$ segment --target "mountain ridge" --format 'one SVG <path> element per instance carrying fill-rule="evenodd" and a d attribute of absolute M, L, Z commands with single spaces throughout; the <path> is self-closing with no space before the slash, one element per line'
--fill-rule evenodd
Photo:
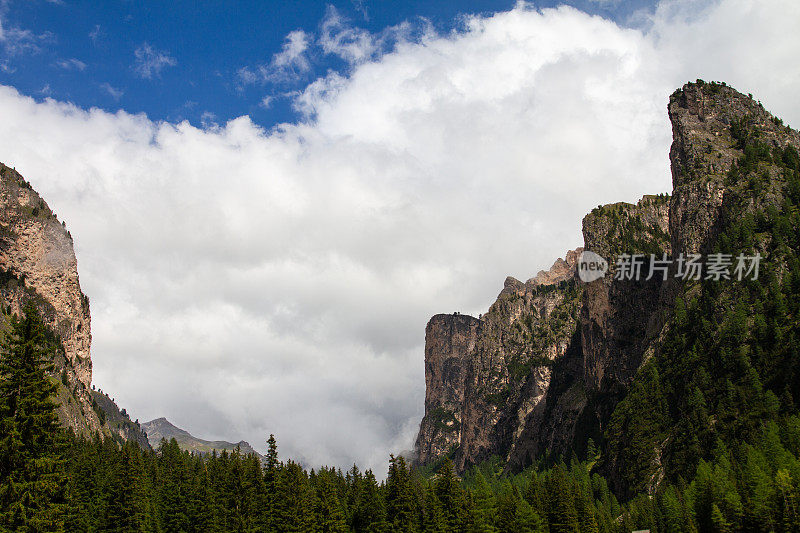
<path fill-rule="evenodd" d="M 673 184 L 672 194 L 646 195 L 636 204 L 615 203 L 593 209 L 583 220 L 583 248 L 601 255 L 610 265 L 608 276 L 586 283 L 579 279 L 574 264 L 565 279 L 553 284 L 540 273 L 544 285 L 533 287 L 508 277 L 497 300 L 480 319 L 458 316 L 462 322 L 472 320 L 467 330 L 438 314 L 427 324 L 425 360 L 426 386 L 425 412 L 416 443 L 416 464 L 429 465 L 451 456 L 459 472 L 497 455 L 508 472 L 519 470 L 543 458 L 582 456 L 595 444 L 603 451 L 596 468 L 608 478 L 617 494 L 653 493 L 664 478 L 688 477 L 704 455 L 703 448 L 689 447 L 692 430 L 681 417 L 691 396 L 703 395 L 710 412 L 698 411 L 710 426 L 698 428 L 711 450 L 715 438 L 732 439 L 721 424 L 714 427 L 714 410 L 721 411 L 714 380 L 684 391 L 680 385 L 698 378 L 674 361 L 673 346 L 680 341 L 682 309 L 703 295 L 712 320 L 700 321 L 709 331 L 692 342 L 703 343 L 731 303 L 753 283 L 711 285 L 709 281 L 677 279 L 677 265 L 671 262 L 667 276 L 638 281 L 617 278 L 615 260 L 622 254 L 642 254 L 645 269 L 653 259 L 720 252 L 760 254 L 773 260 L 761 272 L 791 289 L 797 254 L 795 190 L 800 169 L 800 135 L 767 112 L 759 102 L 723 84 L 697 81 L 673 92 L 666 107 L 674 130 L 670 155 Z M 770 362 L 741 360 L 753 377 L 747 394 L 800 397 L 786 377 L 766 375 Z M 694 348 L 698 364 L 720 380 L 739 382 L 717 361 L 717 350 L 701 344 Z M 783 354 L 779 362 L 790 370 L 787 376 L 800 376 L 791 357 Z M 659 373 L 686 372 L 674 383 L 660 381 Z M 646 394 L 647 387 L 665 391 L 660 404 Z M 749 299 L 753 313 L 759 310 L 759 299 Z M 785 400 L 787 410 L 796 408 L 791 400 Z"/>
<path fill-rule="evenodd" d="M 232 452 L 238 448 L 243 455 L 254 454 L 263 461 L 263 456 L 256 452 L 248 442 L 242 440 L 237 443 L 225 441 L 211 441 L 195 437 L 187 431 L 174 425 L 163 416 L 141 424 L 151 448 L 158 450 L 162 439 L 169 440 L 174 438 L 182 450 L 203 455 L 212 453 L 213 449 L 219 453 L 225 451 Z"/>

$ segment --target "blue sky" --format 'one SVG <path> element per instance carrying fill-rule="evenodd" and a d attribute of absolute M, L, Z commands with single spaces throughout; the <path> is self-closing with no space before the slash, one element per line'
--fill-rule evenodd
<path fill-rule="evenodd" d="M 416 38 L 427 24 L 442 34 L 461 27 L 463 14 L 485 15 L 513 8 L 514 1 L 384 1 L 220 2 L 204 1 L 144 2 L 122 1 L 105 2 L 32 0 L 4 2 L 4 28 L 29 32 L 17 51 L 6 54 L 0 74 L 0 83 L 12 85 L 24 93 L 38 98 L 51 97 L 87 108 L 92 106 L 111 111 L 122 108 L 132 113 L 145 112 L 151 119 L 177 122 L 186 119 L 197 126 L 212 121 L 221 123 L 244 114 L 266 128 L 299 118 L 292 108 L 291 95 L 315 78 L 333 70 L 346 74 L 354 65 L 333 53 L 326 53 L 318 43 L 323 23 L 333 15 L 341 16 L 342 26 L 377 34 L 407 21 L 411 26 L 407 37 Z M 291 76 L 244 83 L 239 72 L 242 68 L 257 69 L 281 52 L 288 34 L 301 30 L 308 36 L 307 70 L 292 69 Z M 627 23 L 635 12 L 652 8 L 649 2 L 601 2 L 583 1 L 569 3 L 585 11 Z M 395 41 L 390 35 L 381 46 L 383 52 L 391 49 Z M 535 4 L 539 8 L 562 3 L 549 0 Z M 266 96 L 270 106 L 262 105 Z"/>
<path fill-rule="evenodd" d="M 276 433 L 283 454 L 311 465 L 361 466 L 384 472 L 388 455 L 411 448 L 424 408 L 424 331 L 429 317 L 440 312 L 485 313 L 509 275 L 525 281 L 582 243 L 581 220 L 594 206 L 669 191 L 671 130 L 665 109 L 670 93 L 691 79 L 720 80 L 754 96 L 791 126 L 800 124 L 798 0 L 660 0 L 656 6 L 636 2 L 588 1 L 561 8 L 503 2 L 236 3 L 237 10 L 186 2 L 0 1 L 0 161 L 19 170 L 65 223 L 74 239 L 82 289 L 91 299 L 93 380 L 138 419 L 166 418 L 200 437 L 236 441 L 244 439 L 263 452 L 267 434 Z"/>

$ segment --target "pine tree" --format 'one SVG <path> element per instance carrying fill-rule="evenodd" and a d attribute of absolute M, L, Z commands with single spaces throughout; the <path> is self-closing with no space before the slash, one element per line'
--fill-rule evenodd
<path fill-rule="evenodd" d="M 424 508 L 422 530 L 425 533 L 445 533 L 456 530 L 448 528 L 442 504 L 439 499 L 433 486 L 431 484 L 428 488 L 425 494 Z"/>
<path fill-rule="evenodd" d="M 335 474 L 331 471 L 322 471 L 317 477 L 317 483 L 316 518 L 320 528 L 323 533 L 342 533 L 347 531 L 347 525 L 342 507 L 335 487 L 334 478 Z"/>
<path fill-rule="evenodd" d="M 105 500 L 103 518 L 100 530 L 106 532 L 117 532 L 142 531 L 151 520 L 148 502 L 146 501 L 147 493 L 143 482 L 144 470 L 140 460 L 139 448 L 136 444 L 126 443 L 122 449 L 121 456 L 112 468 L 112 476 L 104 492 Z"/>
<path fill-rule="evenodd" d="M 390 458 L 390 466 L 387 478 L 386 485 L 387 519 L 396 532 L 412 532 L 417 531 L 417 508 L 415 500 L 414 490 L 411 483 L 410 474 L 403 457 L 394 458 L 393 454 Z"/>
<path fill-rule="evenodd" d="M 314 496 L 309 486 L 309 482 L 306 472 L 297 464 L 290 460 L 282 466 L 277 477 L 275 499 L 276 503 L 274 529 L 279 532 L 294 533 L 301 533 L 317 531 L 314 516 Z"/>
<path fill-rule="evenodd" d="M 263 514 L 267 530 L 275 530 L 276 526 L 275 521 L 277 489 L 276 484 L 277 479 L 281 465 L 278 458 L 277 443 L 273 434 L 270 435 L 267 441 L 268 449 L 265 460 L 263 476 L 265 495 L 264 501 L 265 509 Z"/>
<path fill-rule="evenodd" d="M 516 522 L 518 527 L 517 532 L 520 533 L 542 533 L 545 531 L 543 521 L 530 504 L 523 498 L 519 498 L 517 502 Z M 586 531 L 597 531 L 596 527 L 594 530 L 582 530 L 582 533 Z"/>
<path fill-rule="evenodd" d="M 496 512 L 495 505 L 495 497 L 489 485 L 480 470 L 475 468 L 475 486 L 472 492 L 473 501 L 470 524 L 468 531 L 471 533 L 495 533 L 496 530 L 493 524 Z"/>
<path fill-rule="evenodd" d="M 548 477 L 549 515 L 550 533 L 576 533 L 580 530 L 572 492 L 566 472 L 563 464 L 558 464 L 553 468 Z"/>
<path fill-rule="evenodd" d="M 363 476 L 354 476 L 351 526 L 356 533 L 382 533 L 388 529 L 385 501 L 381 489 L 372 471 L 368 469 Z"/>
<path fill-rule="evenodd" d="M 453 463 L 448 457 L 443 464 L 438 473 L 434 482 L 434 490 L 437 498 L 441 505 L 443 515 L 446 526 L 449 531 L 456 531 L 460 530 L 464 522 L 463 503 L 463 497 L 460 485 L 460 481 L 455 473 Z"/>
<path fill-rule="evenodd" d="M 36 309 L 30 304 L 25 306 L 23 318 L 12 317 L 10 331 L 4 340 L 0 357 L 0 525 L 13 530 L 58 531 L 63 530 L 63 518 L 65 510 L 65 462 L 64 457 L 66 438 L 64 431 L 59 427 L 53 399 L 57 385 L 47 376 L 53 369 L 51 361 L 55 347 L 48 339 L 44 325 Z"/>
<path fill-rule="evenodd" d="M 186 494 L 188 481 L 185 477 L 182 453 L 176 440 L 172 438 L 169 442 L 162 440 L 159 452 L 158 465 L 159 469 L 158 482 L 158 493 L 159 506 L 162 512 L 162 524 L 165 529 L 171 531 L 186 531 L 189 526 L 189 513 L 186 507 L 187 501 Z"/>
<path fill-rule="evenodd" d="M 198 456 L 192 456 L 192 462 L 191 479 L 187 497 L 188 501 L 187 505 L 190 527 L 189 531 L 195 533 L 200 533 L 211 530 L 211 526 L 213 518 L 213 510 L 208 487 L 208 474 L 203 459 Z"/>
<path fill-rule="evenodd" d="M 69 439 L 72 443 L 67 456 L 68 473 L 67 494 L 68 503 L 65 518 L 65 531 L 88 531 L 90 524 L 95 524 L 99 519 L 99 484 L 98 473 L 100 469 L 99 443 L 95 440 L 77 440 L 73 434 Z"/>

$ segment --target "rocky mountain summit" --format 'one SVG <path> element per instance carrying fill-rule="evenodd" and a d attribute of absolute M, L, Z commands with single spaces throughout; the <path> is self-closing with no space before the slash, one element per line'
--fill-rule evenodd
<path fill-rule="evenodd" d="M 176 439 L 179 447 L 183 450 L 202 455 L 211 454 L 215 449 L 218 454 L 224 451 L 233 452 L 238 449 L 242 455 L 254 454 L 263 460 L 263 457 L 254 450 L 248 442 L 242 441 L 235 443 L 224 441 L 211 441 L 198 438 L 193 436 L 188 432 L 174 425 L 165 418 L 162 417 L 142 424 L 141 428 L 145 431 L 151 447 L 157 450 L 162 440 Z"/>
<path fill-rule="evenodd" d="M 91 320 L 89 299 L 81 290 L 72 238 L 64 223 L 59 221 L 48 205 L 22 176 L 12 168 L 0 163 L 0 281 L 0 330 L 6 330 L 11 316 L 20 312 L 25 303 L 32 302 L 40 312 L 50 332 L 57 341 L 59 352 L 53 362 L 55 369 L 54 377 L 59 382 L 59 418 L 63 425 L 73 428 L 77 434 L 92 435 L 96 432 L 121 439 L 140 438 L 138 427 L 125 416 L 119 416 L 120 411 L 111 400 L 105 401 L 91 390 L 92 362 L 90 354 L 91 340 Z M 113 427 L 108 423 L 115 419 Z"/>
<path fill-rule="evenodd" d="M 508 470 L 517 470 L 542 458 L 585 454 L 592 442 L 602 448 L 601 468 L 618 491 L 651 490 L 670 472 L 669 460 L 685 461 L 685 450 L 678 445 L 667 421 L 679 412 L 677 406 L 660 418 L 658 436 L 634 435 L 638 414 L 625 411 L 633 390 L 640 391 L 645 363 L 665 357 L 665 346 L 675 346 L 676 308 L 704 291 L 710 301 L 722 302 L 727 289 L 700 289 L 700 283 L 680 278 L 674 259 L 692 254 L 709 254 L 735 242 L 730 233 L 742 234 L 736 220 L 745 214 L 765 228 L 785 201 L 800 144 L 800 135 L 767 112 L 759 102 L 723 84 L 698 81 L 676 91 L 669 99 L 668 110 L 674 137 L 670 153 L 673 193 L 645 196 L 636 204 L 619 203 L 597 207 L 583 219 L 583 245 L 554 264 L 553 268 L 524 283 L 508 277 L 495 303 L 479 318 L 462 315 L 435 315 L 427 325 L 425 347 L 426 396 L 425 411 L 416 443 L 417 464 L 431 465 L 449 455 L 460 470 L 497 456 Z M 644 274 L 654 260 L 669 259 L 667 274 L 628 280 L 616 275 L 615 261 L 622 254 L 642 254 Z M 611 268 L 605 277 L 585 284 L 577 276 L 576 263 L 583 248 L 605 257 Z M 765 255 L 773 244 L 755 230 L 753 239 L 740 241 Z M 631 474 L 631 450 L 638 450 L 635 460 L 643 466 Z M 676 394 L 660 405 L 680 404 L 686 400 Z M 787 269 L 785 253 L 783 267 L 776 267 L 778 280 Z M 631 446 L 637 437 L 646 443 Z"/>

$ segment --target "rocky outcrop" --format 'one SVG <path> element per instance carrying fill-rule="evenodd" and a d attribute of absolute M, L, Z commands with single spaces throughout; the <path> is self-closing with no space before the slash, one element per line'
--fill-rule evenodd
<path fill-rule="evenodd" d="M 24 282 L 15 288 L 7 287 L 3 295 L 4 305 L 12 312 L 19 312 L 25 294 L 36 294 L 40 299 L 40 309 L 49 326 L 61 339 L 65 354 L 76 381 L 86 388 L 90 385 L 92 367 L 90 355 L 91 338 L 89 304 L 88 298 L 81 291 L 71 236 L 63 224 L 59 222 L 46 203 L 15 170 L 0 164 L 0 223 L 2 239 L 0 243 L 0 269 Z"/>
<path fill-rule="evenodd" d="M 136 437 L 136 428 L 120 421 L 113 428 L 109 424 L 118 408 L 111 400 L 98 402 L 91 389 L 92 363 L 90 354 L 91 338 L 91 323 L 89 299 L 81 290 L 72 238 L 64 223 L 59 221 L 48 205 L 22 176 L 13 169 L 0 163 L 0 273 L 0 329 L 6 330 L 11 315 L 19 313 L 26 302 L 32 302 L 37 307 L 50 331 L 58 341 L 59 351 L 54 357 L 54 375 L 58 384 L 58 415 L 62 424 L 74 429 L 76 433 L 89 436 L 96 432 L 126 440 Z"/>
<path fill-rule="evenodd" d="M 467 356 L 474 348 L 480 321 L 472 316 L 455 314 L 450 315 L 440 314 L 431 318 L 426 327 L 425 362 L 426 387 L 425 414 L 417 439 L 418 460 L 423 463 L 427 463 L 446 454 L 460 444 L 461 410 L 464 399 L 464 384 Z"/>
<path fill-rule="evenodd" d="M 622 395 L 642 362 L 646 350 L 663 326 L 666 318 L 662 312 L 660 294 L 665 281 L 663 272 L 653 269 L 658 263 L 650 263 L 671 256 L 668 222 L 669 195 L 644 196 L 636 205 L 621 203 L 601 207 L 594 210 L 583 219 L 583 232 L 586 249 L 593 251 L 606 259 L 610 267 L 608 275 L 586 285 L 580 321 L 583 356 L 583 380 L 588 394 L 604 396 L 606 405 L 609 397 Z M 642 254 L 638 279 L 618 279 L 617 261 L 624 259 L 625 255 Z M 601 424 L 609 413 L 602 409 L 598 414 Z"/>
<path fill-rule="evenodd" d="M 658 277 L 645 281 L 615 279 L 617 257 L 624 253 L 644 255 L 642 269 L 643 278 L 648 275 L 649 253 L 659 257 L 669 253 L 668 220 L 669 195 L 644 196 L 637 204 L 619 203 L 598 207 L 583 219 L 584 248 L 602 256 L 611 267 L 606 276 L 589 283 L 580 283 L 582 295 L 576 325 L 576 331 L 554 368 L 539 409 L 534 411 L 525 419 L 508 459 L 509 469 L 522 468 L 541 456 L 564 454 L 571 450 L 583 453 L 588 437 L 598 440 L 615 404 L 621 397 L 641 364 L 651 340 L 659 334 L 663 324 L 660 311 L 660 293 L 663 279 Z"/>
<path fill-rule="evenodd" d="M 429 464 L 449 453 L 453 453 L 458 466 L 463 467 L 497 453 L 509 454 L 522 428 L 522 422 L 538 408 L 548 387 L 553 365 L 566 351 L 574 334 L 580 299 L 574 271 L 580 249 L 568 253 L 564 259 L 559 259 L 549 271 L 544 271 L 524 283 L 509 276 L 497 300 L 480 319 L 463 315 L 437 315 L 431 319 L 426 330 L 425 366 L 426 370 L 426 395 L 425 412 L 416 446 L 418 464 Z"/>
<path fill-rule="evenodd" d="M 480 320 L 473 346 L 448 356 L 459 361 L 464 392 L 454 385 L 447 397 L 462 400 L 458 432 L 453 434 L 446 447 L 431 450 L 422 431 L 417 442 L 420 463 L 428 464 L 450 452 L 460 470 L 496 454 L 503 458 L 510 469 L 520 468 L 545 455 L 581 453 L 590 437 L 600 442 L 616 405 L 625 396 L 643 363 L 659 353 L 661 341 L 669 330 L 676 298 L 685 288 L 676 275 L 676 262 L 670 262 L 668 273 L 652 268 L 656 261 L 693 253 L 707 254 L 735 213 L 751 204 L 780 205 L 782 183 L 778 165 L 765 164 L 777 160 L 787 144 L 800 149 L 800 136 L 764 110 L 760 103 L 722 84 L 707 84 L 699 80 L 673 93 L 667 107 L 674 134 L 670 154 L 673 182 L 672 195 L 645 196 L 636 204 L 620 203 L 597 207 L 583 219 L 584 248 L 605 257 L 611 269 L 603 278 L 585 284 L 575 277 L 575 265 L 580 248 L 524 284 L 509 277 L 497 301 Z M 622 254 L 641 254 L 640 279 L 619 279 L 617 261 Z M 425 407 L 439 405 L 439 392 L 429 391 Z M 749 158 L 760 160 L 757 172 L 740 168 Z M 765 153 L 746 155 L 744 138 L 750 149 Z M 438 368 L 426 364 L 426 374 Z"/>

